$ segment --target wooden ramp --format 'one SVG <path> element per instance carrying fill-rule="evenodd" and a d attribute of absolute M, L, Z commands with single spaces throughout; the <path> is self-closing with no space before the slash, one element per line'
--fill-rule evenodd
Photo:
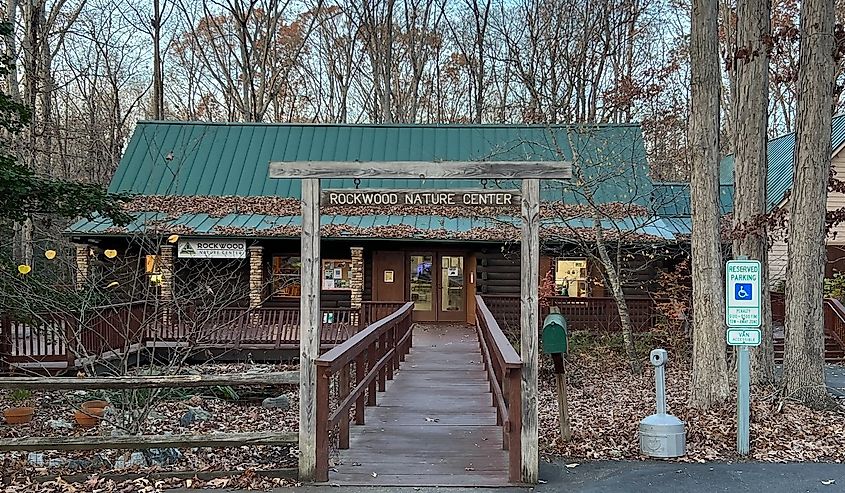
<path fill-rule="evenodd" d="M 343 485 L 414 486 L 506 486 L 508 482 L 508 454 L 503 448 L 503 427 L 498 426 L 489 385 L 484 368 L 477 333 L 472 327 L 460 325 L 419 325 L 414 326 L 414 344 L 407 358 L 374 407 L 365 410 L 366 425 L 351 427 L 350 448 L 333 453 L 334 467 L 330 470 L 329 482 Z"/>

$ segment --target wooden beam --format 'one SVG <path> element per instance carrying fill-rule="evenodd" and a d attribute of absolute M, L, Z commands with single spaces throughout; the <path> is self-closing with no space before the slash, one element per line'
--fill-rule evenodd
<path fill-rule="evenodd" d="M 75 450 L 122 449 L 142 449 L 176 447 L 190 448 L 197 447 L 223 448 L 228 447 L 238 447 L 246 445 L 292 445 L 297 443 L 298 436 L 296 432 L 254 432 L 252 433 L 226 433 L 124 436 L 89 436 L 6 438 L 0 442 L 0 451 Z"/>
<path fill-rule="evenodd" d="M 144 376 L 87 377 L 83 378 L 53 377 L 12 377 L 0 378 L 0 389 L 56 390 L 60 389 L 79 390 L 119 389 L 134 388 L 180 388 L 226 386 L 287 385 L 296 385 L 299 381 L 299 371 L 286 371 L 257 374 L 194 375 Z"/>
<path fill-rule="evenodd" d="M 301 281 L 300 316 L 300 409 L 299 440 L 300 452 L 299 461 L 300 479 L 310 481 L 315 478 L 317 437 L 316 432 L 317 375 L 316 360 L 319 356 L 320 341 L 319 332 L 321 324 L 320 298 L 321 280 L 320 243 L 320 181 L 315 178 L 302 179 Z"/>
<path fill-rule="evenodd" d="M 390 179 L 566 179 L 571 178 L 572 163 L 568 161 L 275 161 L 269 163 L 269 178 L 367 178 Z"/>
<path fill-rule="evenodd" d="M 220 478 L 239 477 L 246 472 L 242 470 L 202 471 L 188 470 L 190 471 L 163 471 L 136 473 L 98 473 L 98 478 L 121 483 L 138 479 L 156 480 L 173 478 L 178 479 L 197 479 L 204 481 Z M 60 477 L 66 483 L 82 483 L 92 478 L 90 473 L 50 475 L 35 476 L 34 480 L 39 483 L 54 482 Z M 258 476 L 269 478 L 281 478 L 298 479 L 298 468 L 282 468 L 280 469 L 249 470 Z"/>
<path fill-rule="evenodd" d="M 539 179 L 523 180 L 522 191 L 521 266 L 521 311 L 520 320 L 521 334 L 522 384 L 521 458 L 523 483 L 537 484 L 539 471 L 538 418 L 538 362 L 539 302 L 539 228 L 540 224 L 539 209 L 540 202 Z"/>

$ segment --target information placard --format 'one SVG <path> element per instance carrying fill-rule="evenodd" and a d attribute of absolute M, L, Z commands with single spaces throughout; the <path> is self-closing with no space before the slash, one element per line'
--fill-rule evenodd
<path fill-rule="evenodd" d="M 756 328 L 761 326 L 761 265 L 759 261 L 751 260 L 731 260 L 726 263 L 726 322 L 728 327 Z"/>

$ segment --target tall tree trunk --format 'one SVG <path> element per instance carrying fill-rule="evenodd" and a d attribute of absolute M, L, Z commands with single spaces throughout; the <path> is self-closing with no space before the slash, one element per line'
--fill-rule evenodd
<path fill-rule="evenodd" d="M 692 388 L 690 394 L 690 406 L 703 409 L 721 405 L 728 396 L 728 380 L 725 353 L 725 317 L 720 236 L 719 197 L 718 193 L 720 82 L 717 23 L 718 5 L 716 0 L 694 0 L 691 27 L 691 111 L 689 123 L 689 136 L 692 169 L 691 184 L 692 227 L 693 327 Z"/>
<path fill-rule="evenodd" d="M 596 237 L 596 247 L 606 282 L 610 288 L 620 317 L 623 346 L 632 374 L 641 374 L 642 368 L 635 347 L 633 339 L 633 330 L 629 311 L 622 287 L 622 283 L 617 267 L 618 263 L 614 263 L 610 257 L 604 238 L 604 234 L 599 217 L 595 216 L 593 229 Z"/>
<path fill-rule="evenodd" d="M 787 398 L 797 399 L 811 407 L 825 407 L 832 402 L 825 387 L 824 372 L 823 278 L 825 258 L 825 222 L 828 175 L 830 167 L 831 145 L 832 94 L 834 78 L 834 0 L 805 0 L 801 5 L 801 33 L 796 125 L 796 136 L 793 189 L 789 201 L 790 210 L 786 288 L 786 331 L 784 367 L 784 388 Z"/>
<path fill-rule="evenodd" d="M 752 377 L 756 384 L 769 384 L 774 382 L 774 356 L 770 292 L 768 279 L 766 222 L 761 220 L 766 212 L 768 96 L 768 67 L 771 42 L 770 0 L 740 0 L 737 6 L 737 41 L 732 63 L 735 69 L 734 128 L 735 167 L 734 223 L 743 234 L 733 242 L 733 255 L 744 255 L 751 259 L 760 261 L 762 265 L 761 278 L 762 289 L 760 295 L 763 302 L 762 344 L 752 351 Z"/>
<path fill-rule="evenodd" d="M 153 15 L 151 21 L 153 48 L 153 69 L 152 118 L 155 120 L 162 120 L 164 112 L 161 48 L 161 35 L 162 13 L 160 0 L 153 0 Z"/>

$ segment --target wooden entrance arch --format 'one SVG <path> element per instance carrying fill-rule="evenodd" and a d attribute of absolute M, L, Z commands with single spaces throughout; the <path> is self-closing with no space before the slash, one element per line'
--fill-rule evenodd
<path fill-rule="evenodd" d="M 369 178 L 392 179 L 476 179 L 521 180 L 521 339 L 522 379 L 521 462 L 523 483 L 537 483 L 539 466 L 537 378 L 538 358 L 539 288 L 540 179 L 571 179 L 571 161 L 389 161 L 376 162 L 341 161 L 283 161 L 269 163 L 269 178 L 302 178 L 301 290 L 300 339 L 300 383 L 299 464 L 301 480 L 314 480 L 317 454 L 316 409 L 317 371 L 315 361 L 319 355 L 320 301 L 320 179 L 357 179 Z"/>

